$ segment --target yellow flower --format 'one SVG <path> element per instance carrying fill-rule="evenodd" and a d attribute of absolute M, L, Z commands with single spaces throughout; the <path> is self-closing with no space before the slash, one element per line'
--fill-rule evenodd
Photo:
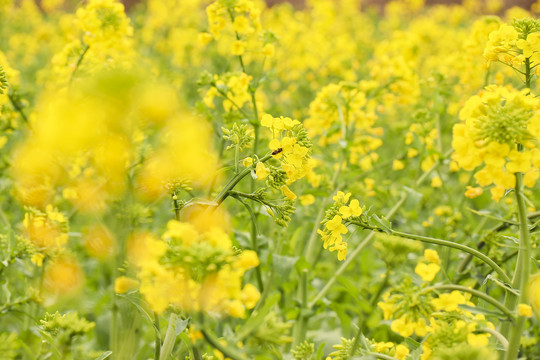
<path fill-rule="evenodd" d="M 432 178 L 431 185 L 432 187 L 437 188 L 441 187 L 443 183 L 441 178 L 439 176 L 435 176 L 437 177 Z"/>
<path fill-rule="evenodd" d="M 529 302 L 533 308 L 537 311 L 540 311 L 540 273 L 531 276 L 529 282 L 528 286 Z"/>
<path fill-rule="evenodd" d="M 361 215 L 362 214 L 362 210 L 359 205 L 359 201 L 355 199 L 354 199 L 350 202 L 349 206 L 342 206 L 339 210 L 339 211 L 343 216 L 344 220 L 352 216 L 356 217 Z"/>
<path fill-rule="evenodd" d="M 405 167 L 403 162 L 399 160 L 393 160 L 393 170 L 398 171 L 398 170 L 402 170 Z"/>
<path fill-rule="evenodd" d="M 404 360 L 410 352 L 410 350 L 405 346 L 401 344 L 397 346 L 396 347 L 394 357 L 399 360 Z"/>
<path fill-rule="evenodd" d="M 250 167 L 253 163 L 253 159 L 250 157 L 246 157 L 248 158 L 243 159 L 242 163 L 244 167 Z"/>
<path fill-rule="evenodd" d="M 315 201 L 315 197 L 311 194 L 304 194 L 306 195 L 301 195 L 299 198 L 300 202 L 303 206 L 307 206 L 313 204 Z"/>
<path fill-rule="evenodd" d="M 257 180 L 262 180 L 266 178 L 270 173 L 269 169 L 266 167 L 264 163 L 260 162 L 258 162 L 256 166 L 256 172 Z"/>
<path fill-rule="evenodd" d="M 345 194 L 344 192 L 340 191 L 338 191 L 336 195 L 332 199 L 336 202 L 341 202 L 346 203 L 348 202 L 351 195 L 351 193 L 349 193 Z"/>
<path fill-rule="evenodd" d="M 44 284 L 45 288 L 54 294 L 63 295 L 72 293 L 81 288 L 84 276 L 81 267 L 75 259 L 64 257 L 57 259 L 46 268 L 44 274 Z"/>
<path fill-rule="evenodd" d="M 526 304 L 519 304 L 518 307 L 518 313 L 520 316 L 527 317 L 532 317 L 532 315 L 533 315 L 531 306 L 530 306 Z"/>
<path fill-rule="evenodd" d="M 44 254 L 40 253 L 36 253 L 31 256 L 31 262 L 35 264 L 36 266 L 41 267 L 43 263 L 44 257 L 45 257 Z"/>
<path fill-rule="evenodd" d="M 437 310 L 441 310 L 449 312 L 458 310 L 458 305 L 468 302 L 461 292 L 454 290 L 449 294 L 447 293 L 438 295 L 438 298 L 432 300 L 433 304 Z"/>
<path fill-rule="evenodd" d="M 115 281 L 114 290 L 115 288 L 115 293 L 119 294 L 123 294 L 135 289 L 139 286 L 139 282 L 136 280 L 125 276 L 121 276 L 115 279 Z"/>
<path fill-rule="evenodd" d="M 440 264 L 440 258 L 437 251 L 430 249 L 426 249 L 424 252 L 424 256 L 426 260 L 437 265 Z"/>
<path fill-rule="evenodd" d="M 473 198 L 475 198 L 479 196 L 483 193 L 483 191 L 481 187 L 477 187 L 467 186 L 465 194 L 465 196 L 472 199 Z"/>
<path fill-rule="evenodd" d="M 440 270 L 440 266 L 434 263 L 427 264 L 423 262 L 419 262 L 421 263 L 418 263 L 415 269 L 415 273 L 419 275 L 422 279 L 424 281 L 432 281 Z"/>
<path fill-rule="evenodd" d="M 336 215 L 335 215 L 333 219 L 327 222 L 325 225 L 327 229 L 334 233 L 344 234 L 348 231 L 346 227 L 342 222 L 342 218 L 340 216 Z"/>
<path fill-rule="evenodd" d="M 241 301 L 237 300 L 233 300 L 228 302 L 227 306 L 229 315 L 234 316 L 232 317 L 243 318 L 245 315 L 245 310 L 244 306 Z"/>
<path fill-rule="evenodd" d="M 243 35 L 246 34 L 253 32 L 254 30 L 250 25 L 249 20 L 244 16 L 237 16 L 234 21 L 233 23 L 233 27 L 234 31 L 238 33 Z"/>
<path fill-rule="evenodd" d="M 246 48 L 246 44 L 245 41 L 240 40 L 236 40 L 233 44 L 231 49 L 231 53 L 234 55 L 236 55 L 240 56 L 244 54 Z"/>
<path fill-rule="evenodd" d="M 295 194 L 291 191 L 287 185 L 282 185 L 281 188 L 281 190 L 286 197 L 290 200 L 294 200 L 297 198 L 296 194 Z"/>
<path fill-rule="evenodd" d="M 407 314 L 399 318 L 395 320 L 391 323 L 391 327 L 392 331 L 393 331 L 404 337 L 408 337 L 412 335 L 414 331 L 414 323 L 408 320 Z"/>
<path fill-rule="evenodd" d="M 275 52 L 275 48 L 273 44 L 266 44 L 263 48 L 262 52 L 264 56 L 269 57 L 273 56 Z"/>
<path fill-rule="evenodd" d="M 259 300 L 261 295 L 255 286 L 251 284 L 246 284 L 243 289 L 242 292 L 242 301 L 247 309 L 251 309 L 255 307 L 255 306 Z"/>
<path fill-rule="evenodd" d="M 198 42 L 204 46 L 208 44 L 212 39 L 212 35 L 206 32 L 203 32 L 198 34 Z"/>
<path fill-rule="evenodd" d="M 484 347 L 488 345 L 489 343 L 489 334 L 479 334 L 469 333 L 467 336 L 467 341 L 471 346 L 478 347 Z"/>

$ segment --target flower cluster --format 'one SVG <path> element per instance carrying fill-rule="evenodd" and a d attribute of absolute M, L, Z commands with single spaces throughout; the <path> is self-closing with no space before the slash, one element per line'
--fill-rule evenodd
<path fill-rule="evenodd" d="M 137 269 L 137 276 L 140 281 L 140 290 L 154 311 L 161 313 L 170 305 L 178 306 L 185 311 L 201 311 L 220 314 L 226 314 L 236 317 L 243 317 L 246 309 L 254 308 L 260 294 L 252 284 L 241 285 L 244 272 L 259 265 L 257 254 L 250 250 L 241 251 L 233 247 L 231 239 L 221 227 L 209 224 L 182 222 L 171 220 L 167 226 L 167 230 L 160 240 L 148 233 L 141 233 L 132 238 L 129 245 L 129 258 Z M 125 279 L 118 284 L 119 290 L 124 289 Z"/>
<path fill-rule="evenodd" d="M 476 171 L 475 178 L 478 185 L 484 187 L 494 184 L 490 191 L 494 200 L 498 200 L 504 195 L 506 190 L 515 187 L 515 173 L 524 173 L 524 185 L 532 188 L 540 175 L 538 171 L 540 167 L 540 150 L 537 145 L 540 137 L 540 114 L 537 110 L 540 104 L 539 100 L 529 94 L 528 90 L 519 91 L 511 88 L 495 86 L 489 86 L 478 95 L 471 97 L 466 103 L 460 114 L 461 123 L 454 125 L 452 146 L 456 150 L 452 157 L 461 168 L 470 171 L 484 164 L 480 170 Z"/>
<path fill-rule="evenodd" d="M 382 141 L 378 136 L 382 135 L 382 128 L 373 128 L 376 118 L 374 108 L 375 102 L 368 102 L 366 91 L 372 84 L 366 82 L 358 83 L 341 82 L 337 84 L 330 84 L 320 90 L 309 108 L 309 117 L 304 123 L 312 139 L 318 137 L 318 143 L 323 146 L 327 144 L 336 143 L 341 140 L 350 141 L 350 162 L 359 165 L 366 170 L 372 168 L 372 162 L 378 158 L 374 151 L 382 145 Z"/>
<path fill-rule="evenodd" d="M 61 51 L 57 52 L 51 60 L 52 67 L 49 72 L 42 72 L 42 79 L 51 90 L 66 87 L 79 75 L 93 74 L 106 69 L 131 68 L 133 64 L 133 46 L 132 39 L 133 29 L 128 18 L 125 13 L 123 4 L 116 0 L 91 0 L 85 6 L 78 9 L 74 23 L 76 33 L 67 37 L 70 41 L 64 45 Z"/>
<path fill-rule="evenodd" d="M 286 117 L 275 118 L 268 114 L 264 114 L 261 120 L 261 125 L 269 130 L 271 134 L 271 138 L 269 147 L 272 152 L 273 158 L 279 160 L 280 166 L 278 167 L 267 166 L 261 162 L 257 163 L 256 168 L 256 175 L 259 180 L 268 178 L 267 183 L 272 187 L 281 189 L 284 195 L 291 200 L 295 200 L 296 196 L 287 186 L 302 178 L 306 177 L 314 186 L 319 183 L 318 176 L 313 172 L 314 162 L 311 158 L 311 152 L 312 146 L 311 141 L 305 129 L 299 121 Z"/>
<path fill-rule="evenodd" d="M 524 19 L 515 19 L 512 25 L 505 24 L 501 24 L 498 30 L 494 31 L 489 34 L 489 40 L 484 50 L 484 56 L 489 62 L 498 61 L 513 67 L 520 67 L 527 59 L 533 67 L 540 63 L 540 21 L 529 18 Z M 536 71 L 538 74 L 538 67 Z"/>
<path fill-rule="evenodd" d="M 223 107 L 228 113 L 232 109 L 238 110 L 242 108 L 245 104 L 251 100 L 251 96 L 248 90 L 252 77 L 242 72 L 236 73 L 227 73 L 220 75 L 214 75 L 212 79 L 208 81 L 211 86 L 206 92 L 203 98 L 203 103 L 211 109 L 215 108 L 214 100 L 216 96 L 223 98 Z"/>
<path fill-rule="evenodd" d="M 325 226 L 323 230 L 318 229 L 318 233 L 322 236 L 323 246 L 326 250 L 328 247 L 331 252 L 338 251 L 338 260 L 345 260 L 347 253 L 347 243 L 343 241 L 342 235 L 349 231 L 343 221 L 347 222 L 361 216 L 363 211 L 357 199 L 350 200 L 351 194 L 338 191 L 336 195 L 333 197 L 334 203 L 326 212 L 325 217 L 321 223 Z"/>
<path fill-rule="evenodd" d="M 260 19 L 261 11 L 252 0 L 217 0 L 208 6 L 206 10 L 209 26 L 209 33 L 203 33 L 199 34 L 199 40 L 204 44 L 209 43 L 212 39 L 219 40 L 228 23 L 231 24 L 232 32 L 234 36 L 233 42 L 229 44 L 229 53 L 236 56 L 241 56 L 248 52 L 261 54 L 266 57 L 272 56 L 274 53 L 273 36 L 263 32 Z"/>

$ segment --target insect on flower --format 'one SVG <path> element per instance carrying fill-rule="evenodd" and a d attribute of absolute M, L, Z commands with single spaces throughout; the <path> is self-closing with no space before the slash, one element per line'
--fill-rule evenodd
<path fill-rule="evenodd" d="M 272 152 L 272 155 L 276 155 L 282 152 L 283 150 L 283 148 L 279 148 L 275 150 Z"/>

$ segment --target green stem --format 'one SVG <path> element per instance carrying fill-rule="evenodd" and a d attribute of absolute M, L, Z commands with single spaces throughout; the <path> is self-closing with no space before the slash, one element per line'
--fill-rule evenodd
<path fill-rule="evenodd" d="M 155 347 L 154 358 L 155 360 L 159 360 L 160 359 L 161 345 L 161 337 L 159 332 L 155 330 Z M 154 324 L 155 328 L 159 330 L 160 328 L 160 321 L 159 316 L 160 315 L 155 312 L 154 313 Z"/>
<path fill-rule="evenodd" d="M 258 237 L 258 233 L 257 222 L 256 216 L 251 207 L 239 196 L 232 196 L 236 199 L 242 203 L 250 215 L 251 221 L 252 223 L 251 230 L 252 249 L 259 255 Z M 264 287 L 263 282 L 260 266 L 256 266 L 255 269 L 256 276 L 259 288 L 259 291 L 263 291 Z"/>
<path fill-rule="evenodd" d="M 455 290 L 469 293 L 489 303 L 494 306 L 500 310 L 512 321 L 515 317 L 512 312 L 505 306 L 494 298 L 490 296 L 483 292 L 463 286 L 451 284 L 444 284 L 442 285 L 437 285 L 425 288 L 422 292 L 423 293 L 439 290 Z"/>
<path fill-rule="evenodd" d="M 307 329 L 308 316 L 309 306 L 307 298 L 308 277 L 308 273 L 307 269 L 303 269 L 301 276 L 301 280 L 299 286 L 299 291 L 301 298 L 301 306 L 299 315 L 298 319 L 295 324 L 294 333 L 293 344 L 293 348 L 301 344 L 305 340 Z"/>
<path fill-rule="evenodd" d="M 69 82 L 70 86 L 73 81 L 76 73 L 82 62 L 84 57 L 88 51 L 90 46 L 85 44 L 83 48 L 83 50 L 78 59 L 75 65 L 75 67 L 71 75 Z"/>
<path fill-rule="evenodd" d="M 248 167 L 238 174 L 233 177 L 229 182 L 216 197 L 213 201 L 219 206 L 229 195 L 229 191 L 233 189 L 244 177 L 250 174 L 251 170 L 255 168 L 256 162 L 252 166 Z M 270 153 L 261 158 L 259 162 L 263 163 L 267 161 L 272 158 L 272 154 Z"/>
<path fill-rule="evenodd" d="M 391 360 L 397 360 L 397 359 L 391 356 L 379 353 L 373 352 L 368 352 L 368 355 L 372 356 L 378 359 Z"/>
<path fill-rule="evenodd" d="M 470 254 L 476 257 L 487 264 L 489 266 L 500 276 L 503 281 L 510 283 L 511 281 L 507 274 L 490 258 L 484 254 L 476 250 L 465 245 L 446 240 L 412 234 L 402 232 L 390 229 L 390 234 L 396 236 L 408 239 L 457 249 Z M 370 230 L 383 233 L 385 231 L 366 224 L 355 222 L 351 222 L 351 223 Z"/>
<path fill-rule="evenodd" d="M 175 214 L 175 219 L 178 221 L 180 221 L 180 208 L 178 200 L 176 197 L 176 194 L 174 194 L 173 197 L 173 202 Z"/>
<path fill-rule="evenodd" d="M 29 124 L 29 122 L 28 118 L 24 112 L 19 102 L 18 97 L 16 99 L 12 94 L 8 94 L 8 97 L 11 103 L 14 108 L 20 115 L 23 120 L 26 124 Z"/>
<path fill-rule="evenodd" d="M 239 168 L 239 144 L 236 144 L 235 147 L 235 154 L 234 158 L 235 164 L 234 163 L 235 174 L 238 174 Z"/>
<path fill-rule="evenodd" d="M 480 332 L 488 333 L 494 336 L 501 344 L 505 350 L 505 352 L 508 348 L 508 340 L 499 332 L 493 329 L 489 328 L 484 328 L 477 330 Z"/>
<path fill-rule="evenodd" d="M 229 358 L 233 360 L 242 360 L 243 356 L 236 350 L 228 347 L 222 344 L 216 336 L 209 330 L 204 327 L 201 331 L 206 341 L 213 347 L 221 352 L 224 356 Z"/>
<path fill-rule="evenodd" d="M 530 268 L 530 258 L 531 248 L 529 231 L 527 213 L 523 191 L 523 174 L 516 172 L 516 184 L 515 189 L 518 211 L 518 217 L 520 224 L 520 244 L 517 261 L 516 268 L 512 282 L 512 286 L 520 291 L 519 302 L 524 304 L 528 303 L 527 287 L 529 278 Z M 511 360 L 516 359 L 519 351 L 523 328 L 526 320 L 524 316 L 518 316 L 517 321 L 510 331 L 508 349 L 506 353 L 505 360 Z M 508 301 L 513 305 L 512 309 L 516 309 L 516 300 L 515 296 L 511 296 L 512 300 Z M 530 72 L 530 66 L 526 66 L 527 72 Z M 530 75 L 527 79 L 530 87 Z M 528 59 L 526 59 L 526 65 L 528 65 Z"/>

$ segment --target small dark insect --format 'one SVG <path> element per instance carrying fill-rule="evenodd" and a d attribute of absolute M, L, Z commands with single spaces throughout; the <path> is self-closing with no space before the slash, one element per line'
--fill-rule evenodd
<path fill-rule="evenodd" d="M 276 155 L 282 152 L 283 150 L 283 148 L 279 148 L 275 150 L 272 152 L 272 155 Z"/>

